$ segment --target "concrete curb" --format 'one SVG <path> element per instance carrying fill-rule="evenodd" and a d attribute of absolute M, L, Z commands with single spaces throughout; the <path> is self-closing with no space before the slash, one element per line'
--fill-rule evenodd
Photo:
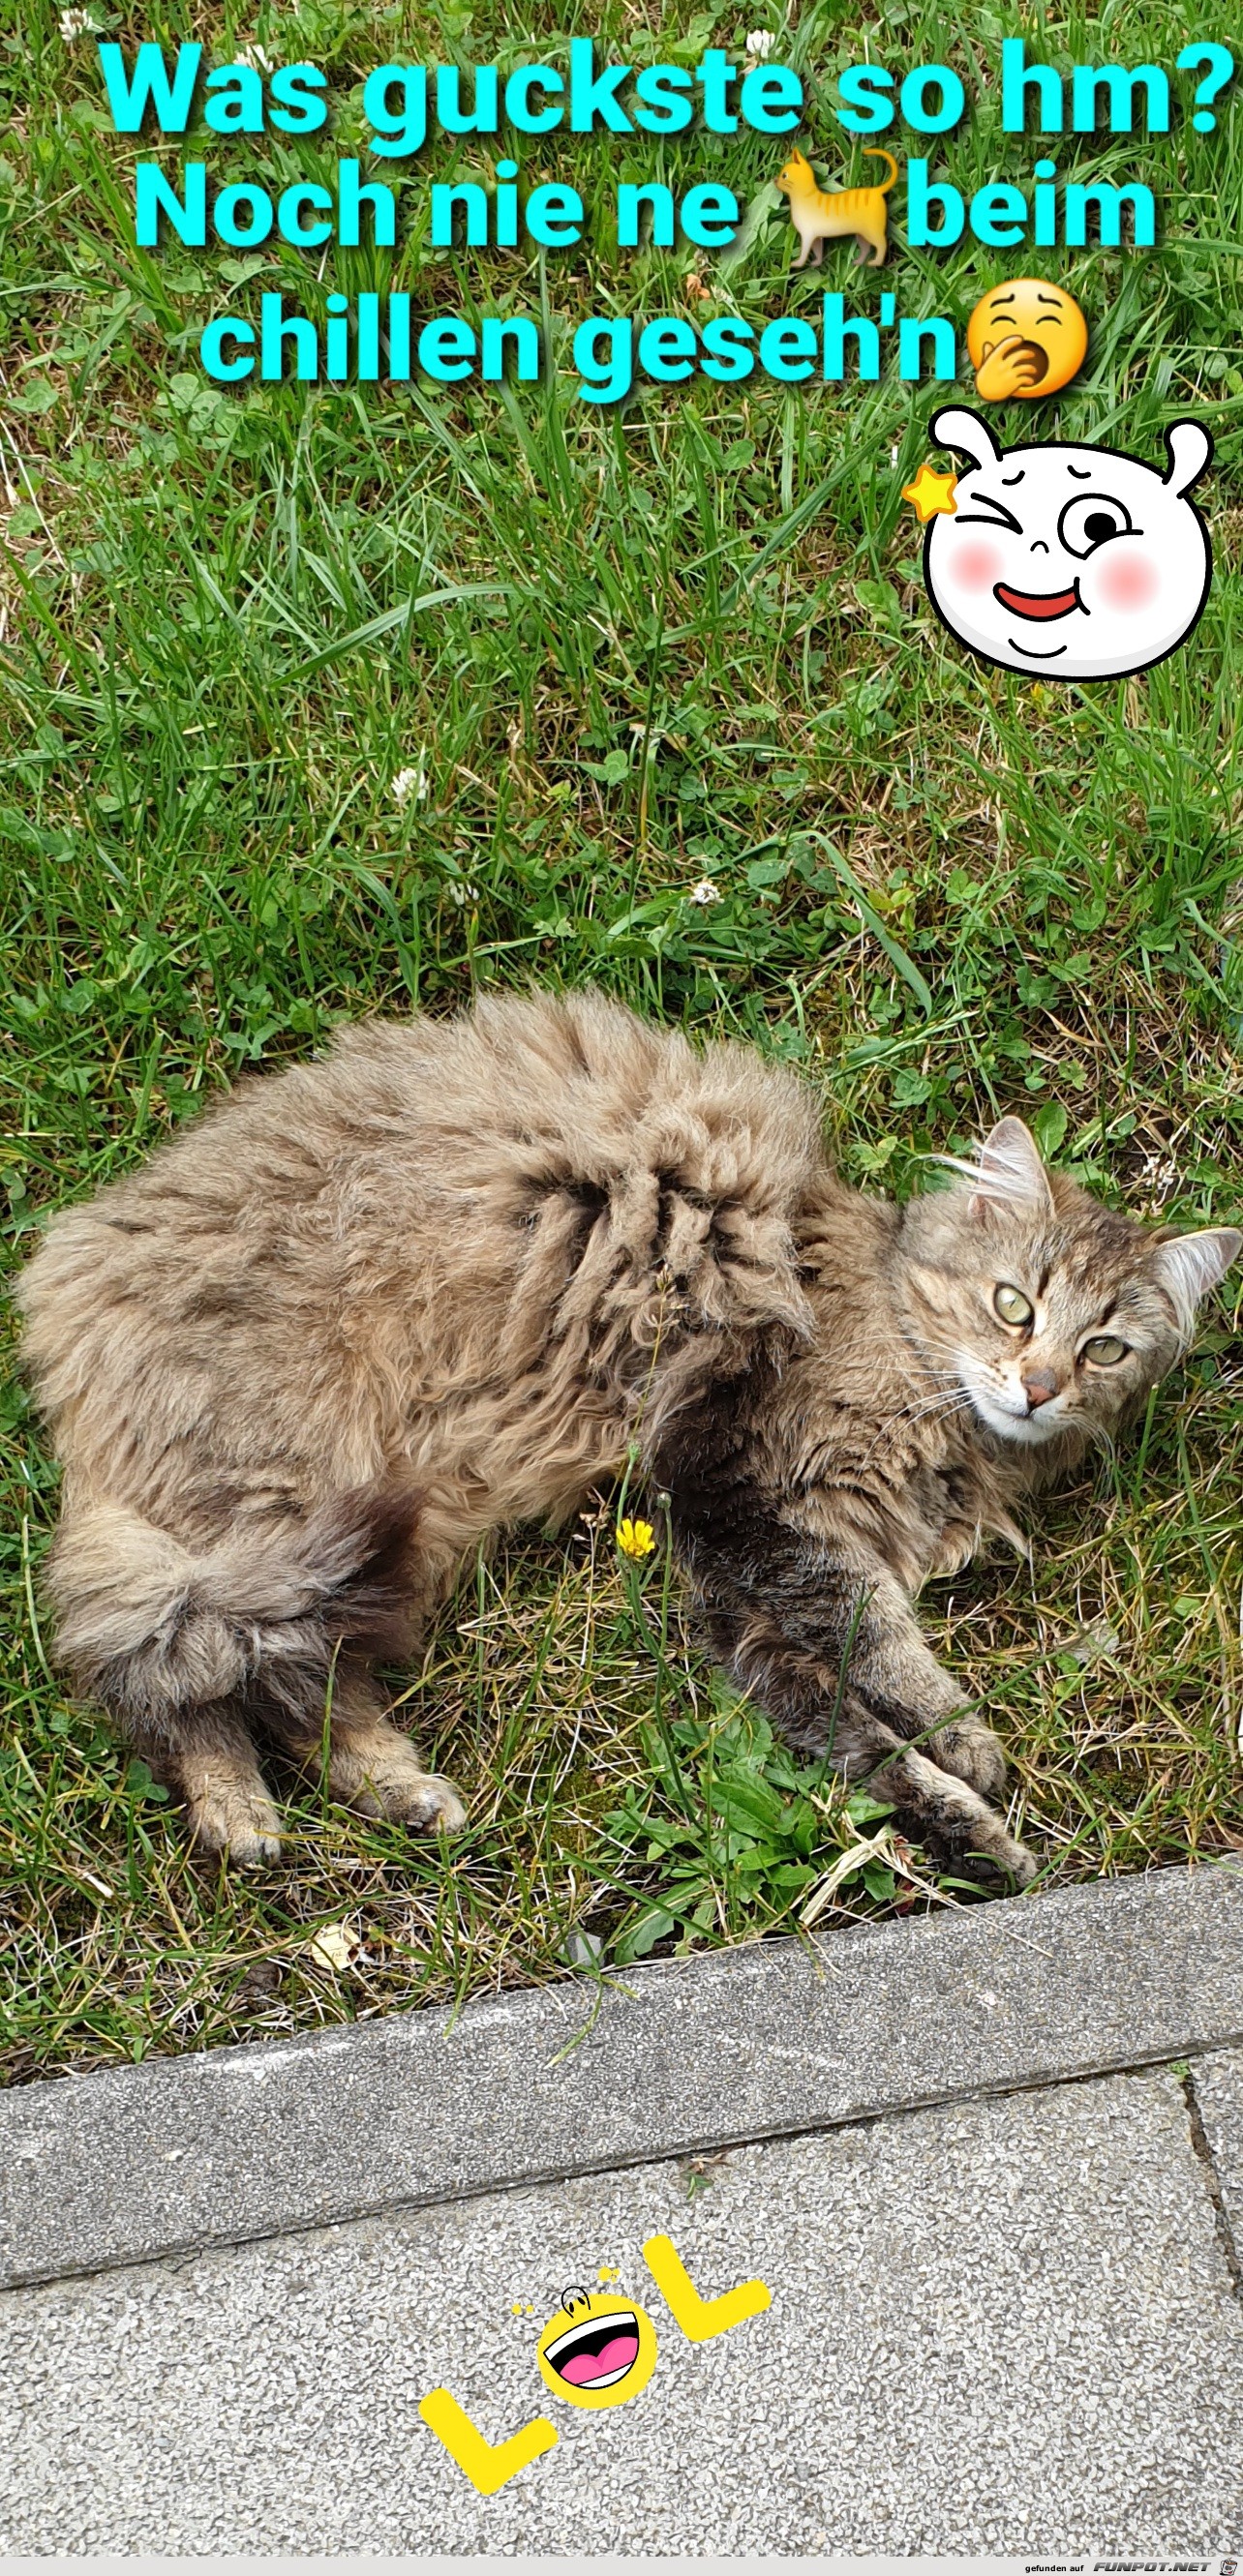
<path fill-rule="evenodd" d="M 1243 2246 L 1243 2052 L 1226 2051 L 1196 2067 L 1193 2092 L 1203 2131 L 1203 2142 L 1221 2198 L 1221 2214 L 1226 2239 L 1227 2259 L 1232 2263 L 1236 2286 L 1243 2296 L 1239 2259 Z"/>
<path fill-rule="evenodd" d="M 813 1953 L 784 1941 L 629 1972 L 600 1991 L 582 1979 L 470 2005 L 457 2017 L 433 2010 L 18 2089 L 0 2098 L 0 2171 L 7 2208 L 0 2246 L 0 2286 L 7 2287 L 544 2180 L 850 2122 L 890 2112 L 1193 2055 L 1243 2040 L 1243 1868 L 1226 1863 L 1086 1886 L 910 1923 L 859 1927 L 827 1937 Z"/>

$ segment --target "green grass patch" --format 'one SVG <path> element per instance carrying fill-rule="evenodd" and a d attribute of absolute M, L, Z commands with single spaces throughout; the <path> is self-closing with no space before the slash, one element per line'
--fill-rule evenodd
<path fill-rule="evenodd" d="M 1240 180 L 1237 116 L 1212 137 L 1063 139 L 1061 174 L 1146 177 L 1162 212 L 1154 254 L 1041 253 L 1093 326 L 1086 372 L 1036 423 L 1158 456 L 1161 425 L 1194 406 L 1213 432 L 1214 593 L 1189 647 L 1141 679 L 1059 692 L 975 665 L 941 631 L 921 591 L 918 532 L 898 489 L 925 456 L 934 385 L 650 389 L 617 413 L 591 413 L 562 365 L 528 389 L 211 389 L 192 356 L 206 315 L 276 284 L 307 311 L 334 286 L 408 289 L 419 308 L 549 310 L 560 351 L 583 313 L 737 310 L 757 320 L 812 299 L 779 219 L 719 274 L 707 254 L 614 251 L 603 211 L 617 178 L 717 178 L 753 196 L 779 159 L 758 137 L 616 147 L 549 136 L 530 168 L 577 186 L 596 212 L 572 254 L 432 254 L 425 219 L 427 178 L 490 175 L 486 144 L 442 141 L 401 177 L 399 247 L 311 261 L 277 244 L 263 272 L 224 253 L 135 252 L 129 213 L 136 146 L 107 132 L 93 51 L 38 0 L 0 53 L 6 108 L 0 714 L 3 1168 L 15 1256 L 42 1212 L 126 1170 L 238 1073 L 309 1052 L 343 1015 L 458 1006 L 484 985 L 593 980 L 650 1013 L 751 1041 L 806 1068 L 847 1174 L 898 1191 L 1006 1106 L 1107 1198 L 1186 1224 L 1239 1214 L 1240 964 Z M 289 1863 L 258 1882 L 190 1860 L 175 1813 L 54 1679 L 35 1608 L 56 1483 L 15 1377 L 3 1408 L 0 2057 L 15 2077 L 273 2032 L 786 1928 L 821 1895 L 818 1921 L 968 1900 L 723 1694 L 692 1646 L 659 1555 L 639 1574 L 616 1560 L 609 1497 L 568 1535 L 521 1534 L 467 1577 L 418 1674 L 396 1677 L 422 1749 L 470 1798 L 469 1833 L 430 1850 L 292 1783 Z M 1240 1766 L 1243 1425 L 1239 1353 L 1224 1312 L 1117 1463 L 1038 1516 L 1034 1571 L 998 1560 L 927 1597 L 926 1624 L 1008 1743 L 1018 1828 L 1045 1859 L 1045 1883 L 1243 1848 Z M 157 23 L 97 9 L 106 33 L 252 42 L 330 70 L 337 118 L 323 161 L 352 148 L 364 71 L 387 56 L 508 62 L 593 29 L 625 59 L 654 59 L 686 30 L 609 2 L 594 19 L 367 6 L 189 10 L 174 0 Z M 862 312 L 893 287 L 904 309 L 966 317 L 986 284 L 1031 268 L 1031 253 L 905 253 L 898 192 L 891 266 L 870 278 L 830 251 L 824 275 Z M 890 0 L 869 47 L 894 66 L 950 58 L 973 94 L 1018 14 L 967 0 L 953 42 L 932 8 Z M 836 72 L 864 50 L 856 14 L 827 3 L 770 25 L 811 81 L 813 154 L 842 179 L 860 170 L 827 111 Z M 1043 59 L 1165 58 L 1168 14 L 1141 0 L 1099 22 L 1054 4 L 1036 13 Z M 993 93 L 942 156 L 959 187 L 1026 175 L 1036 145 L 1000 135 Z M 285 182 L 290 145 L 190 136 L 221 177 Z M 737 48 L 745 29 L 708 6 L 694 24 Z M 1031 434 L 1032 410 L 1014 405 L 1000 434 Z"/>

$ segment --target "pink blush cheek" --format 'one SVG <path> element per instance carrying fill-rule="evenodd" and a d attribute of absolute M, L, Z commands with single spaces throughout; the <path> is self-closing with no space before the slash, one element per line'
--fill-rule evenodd
<path fill-rule="evenodd" d="M 1004 566 L 1000 550 L 986 539 L 972 539 L 955 545 L 948 556 L 947 570 L 956 588 L 968 592 L 990 591 L 1003 576 Z"/>
<path fill-rule="evenodd" d="M 1131 611 L 1151 605 L 1161 587 L 1159 569 L 1150 556 L 1120 548 L 1110 550 L 1110 559 L 1102 564 L 1094 584 L 1103 602 L 1116 610 Z"/>

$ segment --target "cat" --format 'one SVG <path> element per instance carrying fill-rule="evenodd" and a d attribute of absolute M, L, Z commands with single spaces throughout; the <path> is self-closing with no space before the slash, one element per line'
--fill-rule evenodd
<path fill-rule="evenodd" d="M 817 187 L 811 163 L 796 149 L 779 174 L 775 185 L 789 196 L 791 219 L 800 239 L 801 255 L 792 265 L 799 270 L 814 253 L 813 264 L 823 263 L 823 241 L 854 234 L 858 241 L 858 260 L 863 263 L 870 247 L 873 255 L 868 264 L 874 267 L 884 264 L 887 251 L 887 197 L 899 173 L 892 155 L 877 147 L 865 147 L 868 157 L 881 157 L 889 163 L 889 177 L 874 187 L 827 193 Z"/>
<path fill-rule="evenodd" d="M 129 1177 L 55 1217 L 20 1286 L 28 1361 L 65 1467 L 63 1507 L 47 1578 L 64 1664 L 184 1803 L 196 1843 L 248 1865 L 276 1856 L 281 1821 L 258 1764 L 256 1738 L 314 1765 L 327 1732 L 330 1789 L 362 1810 L 452 1830 L 464 1821 L 460 1800 L 390 1721 L 372 1661 L 409 1656 L 467 1555 L 500 1526 L 567 1515 L 635 1453 L 718 1658 L 792 1740 L 893 1802 L 902 1828 L 956 1865 L 1022 1887 L 1035 1867 L 997 1810 L 1005 1764 L 996 1739 L 924 1642 L 911 1604 L 924 1581 L 962 1567 L 990 1532 L 1015 1540 L 1020 1501 L 1111 1435 L 1187 1346 L 1197 1307 L 1239 1252 L 1239 1231 L 1148 1229 L 1045 1168 L 1027 1128 L 1006 1116 L 944 1186 L 902 1206 L 846 1186 L 824 1157 L 811 1087 L 745 1046 L 692 1044 L 591 993 L 488 999 L 451 1021 L 369 1022 L 338 1035 L 327 1057 L 248 1082 Z"/>

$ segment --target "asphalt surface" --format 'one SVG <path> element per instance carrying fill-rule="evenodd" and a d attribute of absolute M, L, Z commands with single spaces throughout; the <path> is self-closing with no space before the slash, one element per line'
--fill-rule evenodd
<path fill-rule="evenodd" d="M 903 2113 L 797 2137 L 519 2188 L 10 2291 L 0 2305 L 0 2549 L 32 2555 L 126 2553 L 832 2554 L 1203 2556 L 1243 2542 L 1243 2308 L 1232 2284 L 1228 2216 L 1243 2197 L 1242 2061 L 1228 2050 L 1193 2065 L 1197 2117 L 1177 2072 L 1146 2070 Z M 657 2332 L 657 2366 L 642 2393 L 593 2412 L 549 2392 L 536 2364 L 537 2335 L 571 2284 L 640 2304 Z M 490 2496 L 479 2493 L 420 2415 L 420 2399 L 443 2386 L 491 2444 L 543 2416 L 558 2439 Z M 770 2291 L 769 2308 L 699 2343 L 687 2339 L 644 2263 L 643 2243 L 666 2234 L 704 2299 L 758 2277 Z M 335 2148 L 345 2179 L 358 2141 L 343 2129 Z"/>

